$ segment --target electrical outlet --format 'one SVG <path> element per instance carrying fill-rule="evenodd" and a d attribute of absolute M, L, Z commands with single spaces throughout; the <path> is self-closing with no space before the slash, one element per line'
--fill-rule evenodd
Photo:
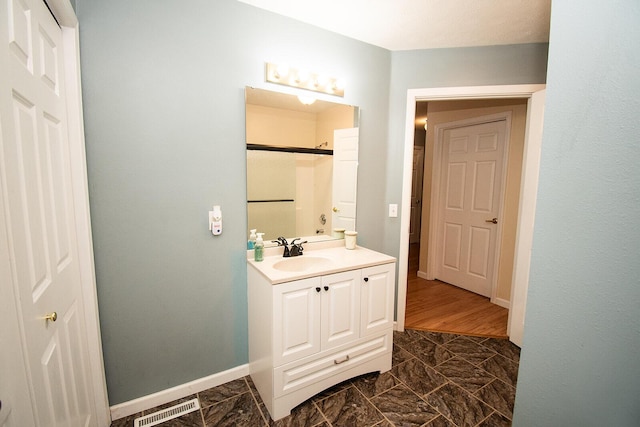
<path fill-rule="evenodd" d="M 389 217 L 397 217 L 398 215 L 398 205 L 396 204 L 389 204 Z"/>

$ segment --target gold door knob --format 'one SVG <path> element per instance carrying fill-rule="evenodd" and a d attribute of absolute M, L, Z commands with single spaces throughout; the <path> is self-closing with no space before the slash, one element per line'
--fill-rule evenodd
<path fill-rule="evenodd" d="M 339 212 L 339 209 L 336 207 L 334 207 L 332 208 L 333 212 Z"/>
<path fill-rule="evenodd" d="M 57 320 L 57 316 L 58 317 L 56 312 L 52 312 L 52 313 L 45 315 L 44 318 L 45 321 L 50 321 L 54 322 Z"/>
<path fill-rule="evenodd" d="M 498 219 L 496 218 L 494 218 L 489 220 L 485 220 L 485 222 L 490 223 L 496 224 L 498 223 Z"/>

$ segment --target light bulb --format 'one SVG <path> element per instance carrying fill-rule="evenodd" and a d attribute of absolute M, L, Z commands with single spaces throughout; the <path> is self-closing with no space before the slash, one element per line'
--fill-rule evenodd
<path fill-rule="evenodd" d="M 309 71 L 302 69 L 300 70 L 299 70 L 297 79 L 299 84 L 305 83 L 309 79 L 310 75 Z"/>
<path fill-rule="evenodd" d="M 274 76 L 276 79 L 282 79 L 286 78 L 289 72 L 289 67 L 286 65 L 278 65 L 275 71 Z"/>
<path fill-rule="evenodd" d="M 309 105 L 313 104 L 316 100 L 316 99 L 310 96 L 305 96 L 299 95 L 298 98 L 301 103 L 305 105 Z"/>

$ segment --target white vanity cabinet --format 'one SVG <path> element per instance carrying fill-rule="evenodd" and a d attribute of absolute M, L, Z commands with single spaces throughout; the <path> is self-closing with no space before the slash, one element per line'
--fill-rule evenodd
<path fill-rule="evenodd" d="M 275 285 L 273 291 L 273 322 L 274 364 L 279 365 L 350 342 L 359 337 L 360 321 L 360 271 L 356 270 Z"/>
<path fill-rule="evenodd" d="M 383 264 L 274 284 L 252 265 L 248 266 L 249 340 L 250 374 L 272 418 L 276 420 L 290 414 L 291 409 L 324 389 L 355 376 L 374 371 L 385 372 L 391 368 L 392 337 L 395 282 L 395 260 L 389 257 L 392 261 Z"/>

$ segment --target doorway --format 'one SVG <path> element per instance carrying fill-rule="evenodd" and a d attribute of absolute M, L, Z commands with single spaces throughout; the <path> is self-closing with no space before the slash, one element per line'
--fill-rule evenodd
<path fill-rule="evenodd" d="M 515 283 L 514 277 L 528 277 L 530 237 L 533 231 L 533 217 L 537 184 L 537 173 L 539 162 L 539 142 L 541 135 L 542 120 L 544 100 L 543 93 L 539 96 L 534 95 L 544 90 L 544 85 L 520 85 L 516 86 L 500 86 L 409 90 L 407 100 L 407 111 L 403 189 L 401 230 L 409 230 L 410 214 L 410 196 L 412 172 L 411 167 L 413 155 L 416 102 L 421 101 L 500 99 L 527 98 L 526 135 L 523 150 L 523 165 L 521 185 L 521 196 L 517 204 L 515 247 L 513 251 L 512 275 L 508 278 L 511 283 Z M 397 310 L 397 330 L 404 330 L 406 308 L 408 255 L 409 251 L 409 235 L 402 232 L 400 245 Z M 523 292 L 522 286 L 511 288 L 511 299 L 507 303 L 510 309 L 509 316 L 509 335 L 516 344 L 520 344 L 521 332 L 512 333 L 513 329 L 524 328 L 524 303 L 526 296 L 526 280 L 517 282 L 525 287 Z M 430 200 L 423 197 L 423 229 L 425 224 L 425 212 L 429 211 Z M 420 256 L 420 269 L 426 273 L 427 268 L 425 258 Z M 519 319 L 513 320 L 514 306 L 521 307 L 517 312 Z M 425 163 L 425 176 L 430 173 L 428 159 Z M 422 230 L 421 242 L 430 230 Z"/>
<path fill-rule="evenodd" d="M 406 323 L 407 327 L 453 333 L 506 338 L 508 309 L 490 301 L 498 293 L 496 289 L 503 220 L 505 211 L 503 202 L 510 140 L 514 140 L 514 160 L 521 163 L 527 100 L 439 101 L 418 104 L 416 114 L 427 115 L 429 108 L 419 107 L 427 103 L 431 108 L 431 124 L 433 131 L 422 136 L 431 158 L 431 175 L 424 180 L 429 186 L 421 196 L 430 201 L 430 212 L 425 213 L 427 231 L 422 245 L 415 245 L 410 238 Z M 515 212 L 506 211 L 510 217 L 508 234 L 514 234 Z M 519 178 L 520 170 L 512 159 L 511 174 Z M 416 123 L 422 122 L 424 117 L 416 117 Z M 512 115 L 517 119 L 512 127 Z M 423 269 L 419 270 L 421 256 Z M 519 198 L 517 193 L 510 198 Z M 417 186 L 414 177 L 413 188 Z"/>

